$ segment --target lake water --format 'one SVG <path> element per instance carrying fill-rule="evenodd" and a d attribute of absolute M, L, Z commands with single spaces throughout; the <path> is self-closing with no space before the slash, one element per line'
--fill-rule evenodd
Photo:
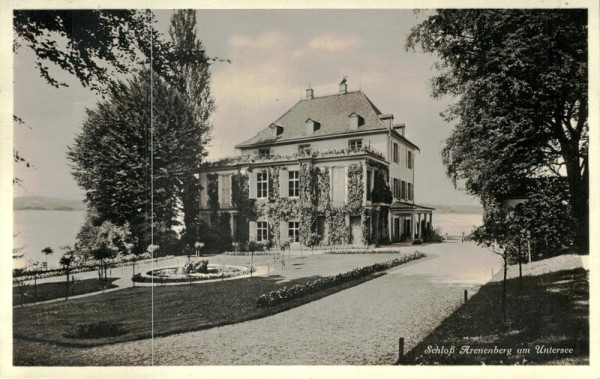
<path fill-rule="evenodd" d="M 41 262 L 48 261 L 48 267 L 57 267 L 60 258 L 64 252 L 58 247 L 66 245 L 73 246 L 77 235 L 85 217 L 85 211 L 61 211 L 39 210 L 20 210 L 13 212 L 13 234 L 17 234 L 13 239 L 13 248 L 24 247 L 20 254 L 24 254 L 24 257 L 18 260 L 14 260 L 14 267 L 21 267 L 25 266 L 27 262 Z M 47 256 L 40 251 L 46 247 L 50 247 L 55 252 L 51 255 Z"/>
<path fill-rule="evenodd" d="M 24 257 L 14 262 L 16 267 L 23 267 L 28 262 L 42 262 L 47 261 L 49 267 L 56 267 L 63 252 L 59 247 L 66 245 L 73 245 L 77 234 L 85 218 L 85 211 L 56 211 L 22 210 L 13 212 L 14 218 L 14 233 L 19 233 L 13 240 L 13 247 L 25 247 L 21 253 Z M 459 235 L 463 232 L 469 234 L 475 226 L 482 225 L 482 214 L 433 213 L 433 226 L 440 229 L 441 234 Z M 40 251 L 49 245 L 55 253 L 47 257 Z"/>
<path fill-rule="evenodd" d="M 434 211 L 432 223 L 434 228 L 439 228 L 442 235 L 446 233 L 449 235 L 460 235 L 463 231 L 466 235 L 472 232 L 475 227 L 482 225 L 483 214 L 444 213 L 435 213 Z"/>

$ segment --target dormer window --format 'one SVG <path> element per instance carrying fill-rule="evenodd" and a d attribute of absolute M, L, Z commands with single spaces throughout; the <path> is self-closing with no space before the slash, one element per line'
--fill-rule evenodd
<path fill-rule="evenodd" d="M 349 129 L 352 130 L 357 130 L 360 126 L 364 125 L 364 118 L 360 115 L 354 112 L 348 116 L 349 124 Z"/>
<path fill-rule="evenodd" d="M 310 118 L 308 118 L 305 122 L 305 134 L 310 135 L 319 130 L 321 126 L 321 123 Z"/>
<path fill-rule="evenodd" d="M 280 125 L 274 123 L 270 125 L 273 135 L 273 138 L 277 138 L 278 136 L 282 135 L 284 131 L 284 127 Z"/>
<path fill-rule="evenodd" d="M 393 123 L 394 117 L 392 114 L 385 114 L 379 116 L 380 120 L 389 128 L 391 128 L 393 127 Z"/>

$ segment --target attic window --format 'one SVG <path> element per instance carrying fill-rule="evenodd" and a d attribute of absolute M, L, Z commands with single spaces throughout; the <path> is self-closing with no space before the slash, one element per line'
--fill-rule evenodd
<path fill-rule="evenodd" d="M 313 134 L 315 132 L 319 130 L 320 130 L 321 124 L 320 122 L 313 120 L 310 118 L 306 120 L 305 125 L 306 129 L 305 131 L 307 135 Z"/>
<path fill-rule="evenodd" d="M 353 112 L 354 113 L 350 114 L 348 119 L 349 121 L 349 129 L 351 130 L 355 130 L 364 125 L 365 122 L 363 117 L 358 114 Z"/>
<path fill-rule="evenodd" d="M 282 135 L 284 131 L 284 127 L 280 125 L 274 123 L 269 126 L 271 128 L 272 132 L 273 138 L 277 138 L 278 136 Z"/>

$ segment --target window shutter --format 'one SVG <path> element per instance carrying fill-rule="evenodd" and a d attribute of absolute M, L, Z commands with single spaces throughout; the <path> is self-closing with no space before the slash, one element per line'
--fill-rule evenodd
<path fill-rule="evenodd" d="M 250 172 L 249 175 L 249 198 L 252 199 L 256 199 L 257 197 L 257 176 L 255 172 Z"/>
<path fill-rule="evenodd" d="M 223 175 L 218 175 L 217 180 L 217 199 L 220 206 L 224 205 L 223 204 L 222 193 L 224 187 L 223 186 Z"/>
<path fill-rule="evenodd" d="M 249 240 L 252 241 L 256 241 L 257 239 L 257 223 L 254 221 L 249 221 Z"/>
<path fill-rule="evenodd" d="M 284 242 L 289 240 L 288 224 L 289 223 L 285 221 L 281 221 L 280 224 L 280 243 L 284 243 Z"/>
<path fill-rule="evenodd" d="M 279 173 L 279 190 L 279 194 L 280 198 L 284 198 L 288 197 L 289 193 L 289 171 L 287 170 L 280 170 Z"/>
<path fill-rule="evenodd" d="M 228 175 L 229 187 L 229 197 L 228 201 L 231 206 L 233 203 L 233 194 L 232 187 L 233 175 Z"/>

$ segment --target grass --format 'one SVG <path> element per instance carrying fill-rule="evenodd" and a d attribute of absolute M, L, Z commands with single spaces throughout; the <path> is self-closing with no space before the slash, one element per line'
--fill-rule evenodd
<path fill-rule="evenodd" d="M 588 274 L 583 268 L 538 276 L 524 277 L 520 288 L 518 278 L 507 280 L 507 320 L 502 323 L 501 302 L 502 281 L 486 284 L 470 300 L 442 322 L 443 323 L 406 355 L 403 364 L 446 365 L 543 364 L 589 364 L 589 293 Z M 472 350 L 468 353 L 459 353 L 467 346 L 471 349 L 491 349 L 487 352 Z M 547 352 L 546 348 L 569 349 L 561 352 Z M 454 352 L 449 351 L 454 346 Z"/>
<path fill-rule="evenodd" d="M 44 342 L 65 346 L 94 346 L 140 339 L 152 338 L 152 324 L 155 337 L 210 328 L 268 316 L 315 300 L 375 278 L 385 274 L 377 273 L 271 307 L 259 308 L 256 300 L 261 294 L 296 284 L 301 284 L 315 279 L 316 277 L 303 278 L 284 283 L 277 283 L 280 277 L 259 277 L 191 285 L 128 288 L 110 293 L 58 303 L 34 305 L 29 307 L 13 308 L 13 331 L 15 339 Z M 15 355 L 15 364 L 28 364 L 25 362 L 17 362 L 20 358 Z"/>
<path fill-rule="evenodd" d="M 13 304 L 18 305 L 27 304 L 35 302 L 64 298 L 66 290 L 66 282 L 54 282 L 52 283 L 38 283 L 35 289 L 33 284 L 26 285 L 21 288 L 17 287 L 13 287 Z M 97 279 L 88 279 L 84 280 L 76 280 L 73 287 L 70 289 L 69 296 L 74 296 L 101 291 L 102 289 L 102 282 Z M 112 283 L 118 278 L 109 278 L 105 288 L 108 289 L 118 287 Z"/>

